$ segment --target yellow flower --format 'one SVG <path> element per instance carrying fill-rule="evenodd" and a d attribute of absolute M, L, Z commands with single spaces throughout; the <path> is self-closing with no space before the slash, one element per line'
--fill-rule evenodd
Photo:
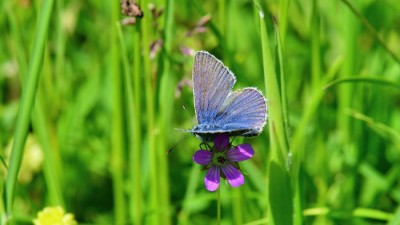
<path fill-rule="evenodd" d="M 74 218 L 74 215 L 70 213 L 65 213 L 63 208 L 59 206 L 55 206 L 57 207 L 47 207 L 41 211 L 37 213 L 37 218 L 33 220 L 34 225 L 76 225 L 78 224 Z"/>

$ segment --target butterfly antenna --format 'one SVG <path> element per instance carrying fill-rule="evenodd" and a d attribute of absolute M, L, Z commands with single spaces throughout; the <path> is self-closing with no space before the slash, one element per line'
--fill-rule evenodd
<path fill-rule="evenodd" d="M 196 123 L 194 118 L 192 117 L 191 116 L 189 112 L 188 112 L 186 107 L 184 105 L 182 106 L 184 111 L 185 111 L 188 116 L 192 118 L 191 121 L 192 119 L 192 124 L 195 124 Z"/>
<path fill-rule="evenodd" d="M 189 134 L 185 134 L 179 141 L 170 148 L 167 152 L 167 154 L 169 154 L 174 150 L 176 146 L 182 142 Z"/>
<path fill-rule="evenodd" d="M 206 142 L 201 142 L 199 146 L 201 150 L 210 150 L 213 148 Z"/>

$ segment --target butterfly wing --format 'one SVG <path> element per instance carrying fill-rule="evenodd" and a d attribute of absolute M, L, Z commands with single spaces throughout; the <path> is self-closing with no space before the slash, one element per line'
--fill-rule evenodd
<path fill-rule="evenodd" d="M 207 52 L 201 51 L 195 55 L 193 74 L 193 85 L 194 101 L 196 116 L 199 124 L 213 123 L 218 113 L 228 96 L 236 80 L 232 72 L 222 64 L 222 62 Z"/>
<path fill-rule="evenodd" d="M 262 130 L 266 122 L 267 116 L 267 106 L 266 101 L 261 92 L 253 88 L 247 88 L 230 93 L 219 110 L 215 118 L 214 117 L 215 123 L 210 126 L 201 126 L 201 124 L 190 131 L 204 141 L 212 141 L 217 133 L 227 133 L 232 136 L 254 136 L 259 134 Z"/>
<path fill-rule="evenodd" d="M 264 97 L 261 92 L 254 88 L 246 88 L 244 89 L 235 91 L 230 93 L 219 110 L 216 119 L 217 123 L 222 125 L 223 130 L 231 131 L 238 135 L 251 136 L 259 134 L 264 126 L 267 118 L 267 108 L 266 101 Z"/>

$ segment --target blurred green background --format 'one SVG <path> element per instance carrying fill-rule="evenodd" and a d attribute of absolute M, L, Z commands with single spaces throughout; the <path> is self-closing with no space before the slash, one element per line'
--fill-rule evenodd
<path fill-rule="evenodd" d="M 122 25 L 121 20 L 134 17 L 122 15 L 120 1 L 78 0 L 9 0 L 0 2 L 0 138 L 2 197 L 0 211 L 2 219 L 11 215 L 13 224 L 30 224 L 36 213 L 47 206 L 61 205 L 82 224 L 217 224 L 216 193 L 206 192 L 203 182 L 204 171 L 192 161 L 193 153 L 199 149 L 200 140 L 190 135 L 181 141 L 185 134 L 177 129 L 189 129 L 197 123 L 194 113 L 191 74 L 194 52 L 205 49 L 220 59 L 235 73 L 237 80 L 234 89 L 252 86 L 262 90 L 269 102 L 268 106 L 283 115 L 285 134 L 274 128 L 274 113 L 261 135 L 253 138 L 236 138 L 235 143 L 251 143 L 256 152 L 253 158 L 241 164 L 247 183 L 236 190 L 221 182 L 221 224 L 327 224 L 400 224 L 400 10 L 400 1 L 346 0 L 323 1 L 313 0 L 252 1 L 248 0 L 194 1 L 174 0 L 143 0 L 138 3 L 144 14 L 142 18 L 137 17 L 134 24 Z M 277 160 L 281 173 L 270 172 L 275 158 L 274 140 L 284 140 L 286 145 Z M 19 152 L 17 146 L 25 146 L 20 167 L 18 157 L 10 159 L 11 150 Z M 278 99 L 268 94 L 272 79 L 277 80 Z M 12 174 L 19 170 L 19 175 L 14 189 Z M 171 154 L 165 153 L 178 142 Z M 272 58 L 266 58 L 265 52 L 271 53 Z M 33 93 L 31 102 L 27 93 Z M 23 104 L 28 110 L 20 110 Z M 14 138 L 17 144 L 12 148 Z"/>

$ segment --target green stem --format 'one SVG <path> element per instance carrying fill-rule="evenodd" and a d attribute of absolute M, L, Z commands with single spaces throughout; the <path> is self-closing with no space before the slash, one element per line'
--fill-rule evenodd
<path fill-rule="evenodd" d="M 232 200 L 232 204 L 231 202 L 232 208 L 232 224 L 237 224 L 235 225 L 243 224 L 243 212 L 245 212 L 245 208 L 243 204 L 242 205 L 243 201 L 241 198 L 241 189 L 232 189 L 230 193 Z"/>
<path fill-rule="evenodd" d="M 110 7 L 111 11 L 111 26 L 113 31 L 111 35 L 110 45 L 111 47 L 109 56 L 110 56 L 111 67 L 112 87 L 113 102 L 111 142 L 112 142 L 111 159 L 111 170 L 113 182 L 114 209 L 115 217 L 115 224 L 119 225 L 126 224 L 125 216 L 126 212 L 124 189 L 124 174 L 123 176 L 124 161 L 123 150 L 125 146 L 123 136 L 123 126 L 122 97 L 121 91 L 122 87 L 120 68 L 119 62 L 120 62 L 118 42 L 117 30 L 115 25 L 118 21 L 119 10 L 118 5 L 113 3 Z"/>
<path fill-rule="evenodd" d="M 129 66 L 128 54 L 126 49 L 122 32 L 121 27 L 118 22 L 116 25 L 120 47 L 120 52 L 122 60 L 123 70 L 123 82 L 124 88 L 123 86 L 125 96 L 124 99 L 124 104 L 123 108 L 126 110 L 125 115 L 127 115 L 125 119 L 127 124 L 126 123 L 128 142 L 128 148 L 131 155 L 133 155 L 135 150 L 140 151 L 139 149 L 135 149 L 135 144 L 134 146 L 135 138 L 135 129 L 134 120 L 138 112 L 134 110 L 134 101 L 132 84 L 133 84 L 131 77 L 131 70 Z M 135 224 L 141 224 L 141 215 L 140 206 L 134 204 L 131 205 L 134 210 L 131 216 L 132 221 L 135 221 Z M 137 188 L 135 185 L 133 189 L 135 192 Z M 136 201 L 140 202 L 140 199 L 136 199 Z M 134 162 L 130 164 L 138 163 L 139 162 Z M 135 210 L 139 209 L 139 211 Z"/>
<path fill-rule="evenodd" d="M 36 33 L 34 39 L 34 47 L 29 61 L 30 63 L 27 76 L 27 82 L 23 91 L 19 111 L 18 111 L 13 145 L 11 155 L 8 173 L 5 186 L 6 194 L 6 208 L 8 216 L 11 216 L 12 212 L 15 188 L 19 170 L 21 164 L 25 142 L 27 137 L 29 124 L 33 105 L 37 90 L 38 83 L 40 75 L 40 70 L 42 63 L 46 39 L 52 10 L 54 2 L 53 0 L 45 0 L 42 2 Z"/>
<path fill-rule="evenodd" d="M 44 108 L 40 96 L 36 101 L 33 111 L 32 121 L 34 130 L 37 135 L 40 144 L 43 150 L 45 156 L 44 165 L 44 171 L 46 182 L 48 189 L 48 194 L 50 197 L 50 203 L 55 205 L 59 205 L 64 207 L 64 201 L 62 193 L 60 174 L 60 170 L 61 166 L 60 160 L 57 159 L 50 142 L 50 134 L 47 123 L 49 122 L 45 118 Z"/>
<path fill-rule="evenodd" d="M 168 179 L 169 170 L 168 161 L 168 157 L 165 157 L 165 149 L 168 149 L 167 144 L 168 136 L 167 134 L 171 132 L 173 117 L 173 107 L 171 107 L 174 103 L 174 89 L 170 87 L 175 85 L 174 77 L 177 77 L 171 71 L 171 66 L 170 59 L 172 46 L 173 30 L 174 0 L 166 0 L 165 21 L 165 27 L 163 35 L 164 45 L 164 50 L 161 55 L 163 60 L 163 69 L 160 81 L 160 88 L 158 102 L 160 112 L 159 115 L 160 134 L 158 137 L 158 150 L 159 178 L 159 182 L 163 184 L 163 188 L 159 189 L 159 196 L 161 205 L 166 208 L 170 205 L 169 196 L 170 189 Z M 171 213 L 167 210 L 163 210 L 161 216 L 164 225 L 170 225 L 170 217 Z"/>
<path fill-rule="evenodd" d="M 385 41 L 374 28 L 364 16 L 360 14 L 350 2 L 346 0 L 341 0 L 363 24 L 368 30 L 368 31 L 372 33 L 374 37 L 378 40 L 378 42 L 391 56 L 399 65 L 400 63 L 400 58 L 392 51 L 390 49 L 387 45 Z"/>
<path fill-rule="evenodd" d="M 143 191 L 141 185 L 142 180 L 141 179 L 142 175 L 141 166 L 142 162 L 141 157 L 142 136 L 141 123 L 141 113 L 136 113 L 132 115 L 134 123 L 134 128 L 133 135 L 134 133 L 133 144 L 134 149 L 130 156 L 130 161 L 131 173 L 132 187 L 131 191 L 130 202 L 131 210 L 133 210 L 132 217 L 133 215 L 132 221 L 136 224 L 142 224 L 142 215 L 144 202 L 143 201 Z M 142 85 L 141 73 L 142 65 L 141 58 L 140 37 L 139 26 L 136 26 L 133 35 L 133 88 L 133 99 L 134 108 L 137 112 L 141 112 L 143 110 L 141 106 L 141 94 L 143 93 L 141 89 Z"/>
<path fill-rule="evenodd" d="M 49 141 L 53 139 L 48 135 L 50 134 L 47 128 L 49 127 L 47 122 L 45 118 L 44 108 L 40 100 L 43 99 L 38 90 L 35 104 L 32 113 L 32 117 L 33 129 L 37 137 L 42 148 L 45 156 L 44 165 L 44 174 L 48 189 L 48 194 L 50 197 L 50 203 L 54 205 L 59 205 L 64 206 L 60 181 L 59 174 L 59 167 L 61 169 L 60 160 L 56 160 Z M 25 54 L 22 43 L 20 33 L 20 28 L 18 27 L 14 13 L 11 12 L 10 5 L 6 5 L 6 11 L 10 24 L 12 37 L 15 43 L 16 56 L 21 74 L 20 81 L 22 85 L 27 85 L 27 66 Z"/>
<path fill-rule="evenodd" d="M 282 88 L 285 84 L 283 65 L 281 65 L 281 73 L 279 77 L 274 69 L 276 65 L 271 53 L 272 51 L 269 42 L 268 33 L 263 11 L 258 1 L 254 1 L 259 15 L 260 27 L 260 33 L 262 52 L 263 68 L 265 87 L 265 91 L 268 103 L 268 119 L 270 139 L 270 157 L 268 160 L 268 198 L 268 216 L 270 225 L 284 224 L 289 225 L 293 224 L 293 211 L 292 186 L 287 168 L 287 156 L 289 152 L 289 145 L 286 124 L 287 120 L 285 117 L 287 113 L 285 102 L 281 99 L 286 97 L 285 88 Z M 283 63 L 281 46 L 277 35 L 279 63 Z M 278 78 L 283 82 L 279 83 Z"/>
<path fill-rule="evenodd" d="M 324 86 L 324 90 L 325 90 L 332 87 L 333 86 L 344 83 L 370 83 L 376 85 L 380 85 L 384 86 L 391 87 L 397 90 L 400 90 L 400 83 L 391 81 L 389 80 L 376 77 L 358 77 L 356 78 L 344 78 L 335 80 L 329 83 Z"/>
<path fill-rule="evenodd" d="M 200 180 L 201 172 L 197 164 L 193 163 L 192 167 L 190 172 L 189 179 L 186 186 L 186 192 L 183 199 L 183 203 L 181 211 L 178 214 L 178 220 L 177 225 L 185 225 L 190 224 L 189 219 L 193 210 L 192 211 L 191 204 L 192 200 L 196 197 L 197 193 L 199 180 Z"/>
<path fill-rule="evenodd" d="M 56 9 L 58 22 L 59 26 L 57 26 L 56 31 L 57 44 L 56 47 L 57 47 L 55 65 L 55 73 L 58 77 L 62 77 L 64 76 L 65 54 L 66 46 L 65 27 L 60 25 L 63 24 L 63 14 L 64 0 L 57 0 L 56 5 Z M 56 89 L 60 90 L 61 89 L 63 85 L 65 85 L 62 79 L 54 79 L 55 83 Z"/>
<path fill-rule="evenodd" d="M 226 2 L 225 0 L 221 0 L 219 1 L 218 2 L 218 6 L 219 24 L 219 29 L 221 33 L 222 37 L 225 37 L 226 25 L 225 27 L 226 12 Z"/>
<path fill-rule="evenodd" d="M 288 22 L 288 13 L 290 2 L 290 0 L 282 0 L 282 2 L 280 5 L 279 23 L 280 27 L 280 34 L 281 40 L 283 44 L 285 43 L 287 30 Z"/>
<path fill-rule="evenodd" d="M 285 128 L 284 116 L 282 112 L 283 109 L 280 90 L 279 85 L 276 74 L 274 61 L 272 57 L 268 34 L 266 24 L 264 20 L 264 14 L 262 9 L 259 4 L 255 4 L 258 6 L 258 11 L 260 19 L 260 33 L 261 37 L 262 53 L 264 73 L 264 79 L 266 92 L 266 96 L 268 100 L 268 106 L 274 106 L 268 108 L 268 116 L 269 124 L 271 147 L 271 160 L 276 160 L 280 164 L 285 166 L 285 158 L 287 154 L 289 149 L 288 144 Z"/>
<path fill-rule="evenodd" d="M 221 202 L 220 189 L 222 188 L 218 188 L 217 191 L 217 224 L 220 225 L 221 223 Z"/>
<path fill-rule="evenodd" d="M 318 2 L 317 0 L 313 0 L 313 5 L 311 21 L 311 59 L 312 61 L 311 66 L 312 88 L 315 88 L 314 89 L 319 86 L 321 74 L 320 69 L 321 54 L 320 53 L 320 39 L 319 35 L 320 31 L 319 27 L 320 27 L 318 8 Z"/>
<path fill-rule="evenodd" d="M 157 154 L 155 132 L 155 97 L 155 86 L 153 86 L 153 77 L 151 69 L 150 52 L 149 45 L 150 47 L 150 39 L 151 29 L 152 25 L 150 19 L 152 18 L 149 16 L 144 16 L 140 23 L 141 29 L 141 39 L 143 59 L 143 69 L 142 73 L 144 77 L 144 85 L 146 101 L 146 115 L 147 135 L 150 172 L 149 199 L 150 197 L 150 211 L 158 211 L 160 208 L 160 203 L 161 201 L 159 193 L 161 186 L 159 183 L 159 166 L 157 158 Z M 160 214 L 154 212 L 149 219 L 151 224 L 160 224 Z M 151 11 L 147 8 L 143 8 L 144 12 L 144 15 L 151 15 Z M 142 0 L 140 5 L 147 6 L 147 0 Z"/>
<path fill-rule="evenodd" d="M 279 62 L 279 69 L 280 73 L 279 74 L 280 91 L 282 106 L 282 114 L 284 126 L 285 140 L 285 145 L 289 147 L 289 123 L 288 106 L 287 97 L 286 84 L 286 80 L 284 63 L 283 48 L 281 40 L 279 28 L 277 23 L 274 20 L 274 25 L 276 37 L 277 45 L 277 50 Z"/>

